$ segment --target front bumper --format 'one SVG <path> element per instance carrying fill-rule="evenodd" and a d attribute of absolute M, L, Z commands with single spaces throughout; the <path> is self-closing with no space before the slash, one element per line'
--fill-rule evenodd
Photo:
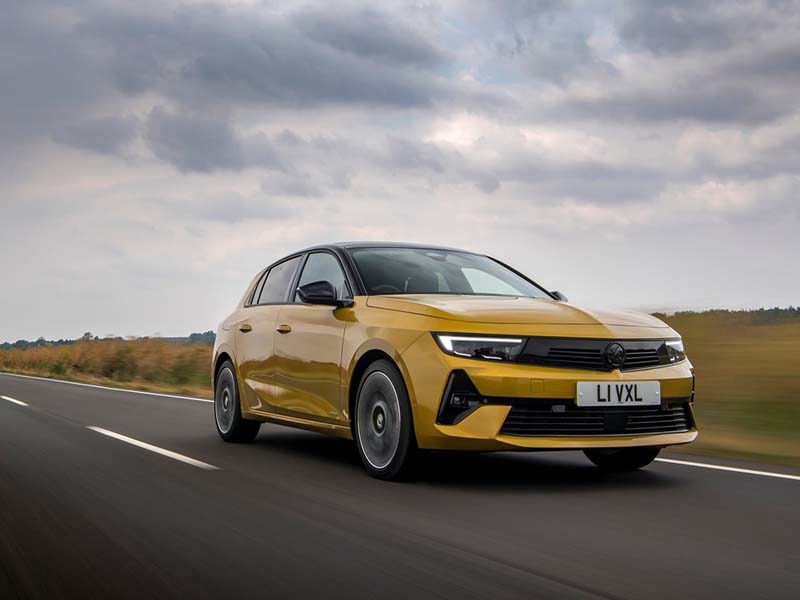
<path fill-rule="evenodd" d="M 455 357 L 442 353 L 431 336 L 423 336 L 402 354 L 411 400 L 418 445 L 422 448 L 484 451 L 526 449 L 576 449 L 645 446 L 665 446 L 692 442 L 698 436 L 692 409 L 693 375 L 692 367 L 688 360 L 674 365 L 626 372 L 615 371 L 607 372 L 503 363 Z M 527 406 L 548 407 L 555 403 L 569 407 L 575 404 L 577 381 L 660 381 L 663 404 L 685 406 L 687 426 L 680 432 L 633 434 L 549 435 L 540 430 L 536 435 L 510 435 L 503 430 L 513 404 L 523 403 Z M 507 403 L 482 405 L 454 425 L 437 424 L 437 417 L 448 377 L 454 370 L 463 370 L 481 394 L 491 398 L 504 398 Z"/>

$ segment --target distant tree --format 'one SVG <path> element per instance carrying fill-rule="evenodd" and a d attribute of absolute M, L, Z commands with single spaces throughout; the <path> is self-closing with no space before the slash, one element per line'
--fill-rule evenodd
<path fill-rule="evenodd" d="M 209 330 L 205 332 L 199 333 L 193 333 L 188 336 L 188 341 L 192 343 L 202 343 L 210 345 L 213 345 L 215 341 L 215 333 Z"/>

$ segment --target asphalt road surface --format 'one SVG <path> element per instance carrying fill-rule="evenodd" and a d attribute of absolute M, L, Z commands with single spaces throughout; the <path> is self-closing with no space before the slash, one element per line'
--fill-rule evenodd
<path fill-rule="evenodd" d="M 658 462 L 641 472 L 611 476 L 601 474 L 579 453 L 432 455 L 412 483 L 386 483 L 367 477 L 351 442 L 273 426 L 264 426 L 254 445 L 234 445 L 221 442 L 213 428 L 211 403 L 0 375 L 0 598 L 380 598 L 800 598 L 800 470 L 706 460 L 702 462 L 783 473 L 795 479 Z"/>

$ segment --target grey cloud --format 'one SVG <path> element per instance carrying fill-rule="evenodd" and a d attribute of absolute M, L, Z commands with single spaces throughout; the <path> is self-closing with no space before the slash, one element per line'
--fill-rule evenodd
<path fill-rule="evenodd" d="M 313 106 L 328 103 L 360 103 L 403 107 L 426 106 L 436 101 L 464 94 L 456 84 L 419 71 L 399 68 L 390 61 L 376 61 L 371 58 L 393 56 L 401 62 L 425 60 L 425 54 L 434 52 L 422 39 L 416 47 L 411 41 L 403 45 L 397 37 L 384 40 L 370 37 L 369 30 L 351 26 L 348 30 L 330 31 L 324 45 L 298 32 L 287 17 L 268 15 L 258 9 L 211 7 L 194 5 L 175 11 L 163 10 L 126 12 L 117 10 L 99 13 L 85 20 L 79 27 L 80 35 L 108 49 L 109 60 L 106 67 L 121 91 L 132 94 L 154 89 L 190 106 L 236 102 Z M 320 36 L 312 25 L 309 35 Z"/>
<path fill-rule="evenodd" d="M 580 36 L 564 39 L 558 39 L 547 45 L 534 45 L 525 52 L 523 67 L 525 71 L 537 79 L 552 81 L 560 84 L 564 84 L 580 76 L 597 76 L 609 78 L 617 74 L 615 67 L 609 63 L 600 59 L 589 46 L 585 37 Z"/>
<path fill-rule="evenodd" d="M 139 120 L 133 116 L 122 117 L 112 116 L 105 116 L 90 119 L 77 123 L 69 125 L 54 134 L 54 139 L 58 142 L 96 153 L 110 155 L 121 155 L 139 134 L 140 126 Z"/>
<path fill-rule="evenodd" d="M 475 178 L 475 184 L 478 189 L 487 194 L 492 194 L 500 188 L 501 182 L 496 176 L 490 173 L 478 174 Z"/>
<path fill-rule="evenodd" d="M 273 173 L 268 178 L 263 181 L 261 186 L 263 191 L 269 195 L 301 197 L 320 197 L 323 193 L 321 189 L 307 173 Z"/>
<path fill-rule="evenodd" d="M 396 169 L 403 170 L 417 170 L 430 171 L 436 173 L 442 173 L 445 169 L 448 161 L 444 151 L 435 144 L 415 141 L 395 136 L 388 136 L 385 142 L 385 148 L 382 159 L 384 166 L 392 170 Z"/>
<path fill-rule="evenodd" d="M 168 111 L 162 107 L 156 107 L 150 113 L 146 122 L 145 138 L 154 155 L 184 171 L 208 172 L 221 169 L 239 170 L 253 166 L 281 168 L 281 161 L 272 142 L 266 134 L 259 132 L 243 137 L 235 129 L 230 119 L 202 113 L 184 114 Z"/>
<path fill-rule="evenodd" d="M 279 200 L 271 197 L 258 194 L 254 195 L 248 195 L 236 192 L 222 194 L 206 194 L 198 193 L 189 198 L 173 197 L 163 198 L 151 202 L 154 205 L 167 210 L 169 214 L 186 218 L 187 214 L 191 214 L 192 218 L 212 223 L 235 224 L 254 219 L 272 221 L 290 218 L 303 210 L 302 206 L 296 203 Z"/>
<path fill-rule="evenodd" d="M 746 77 L 753 81 L 758 81 L 774 85 L 778 77 L 782 84 L 800 81 L 800 46 L 796 39 L 797 31 L 793 29 L 788 35 L 779 35 L 776 40 L 774 35 L 760 52 L 749 52 L 726 65 L 721 69 L 726 76 Z"/>
<path fill-rule="evenodd" d="M 459 7 L 461 14 L 469 20 L 473 27 L 478 28 L 484 33 L 496 33 L 499 29 L 513 33 L 517 27 L 530 28 L 540 22 L 570 9 L 570 2 L 563 0 L 464 0 Z"/>
<path fill-rule="evenodd" d="M 620 27 L 620 34 L 623 41 L 633 48 L 645 49 L 658 54 L 725 49 L 737 44 L 745 43 L 774 29 L 786 17 L 791 17 L 798 7 L 797 2 L 778 2 L 764 1 L 751 3 L 697 2 L 693 0 L 668 0 L 655 2 L 629 2 L 630 12 Z"/>
<path fill-rule="evenodd" d="M 629 17 L 619 30 L 622 38 L 630 47 L 646 49 L 656 53 L 679 52 L 700 49 L 704 50 L 721 48 L 729 45 L 737 31 L 742 32 L 749 24 L 726 18 L 724 3 L 700 3 L 689 0 L 676 1 L 672 0 L 663 2 L 630 2 L 631 12 Z"/>
<path fill-rule="evenodd" d="M 308 7 L 296 12 L 292 18 L 294 25 L 311 39 L 357 56 L 400 65 L 407 65 L 423 68 L 431 68 L 446 62 L 445 53 L 422 35 L 397 14 L 389 14 L 378 9 L 376 5 L 361 8 L 344 4 L 333 11 L 324 6 Z"/>
<path fill-rule="evenodd" d="M 184 115 L 171 113 L 160 107 L 155 107 L 147 119 L 145 137 L 154 154 L 161 159 L 187 171 L 209 171 L 226 168 L 239 169 L 244 167 L 247 163 L 245 152 L 230 123 L 211 119 L 200 115 Z"/>
<path fill-rule="evenodd" d="M 3 15 L 0 21 L 0 79 L 3 83 L 3 91 L 0 95 L 0 145 L 14 146 L 19 153 L 19 145 L 50 136 L 67 124 L 86 119 L 109 96 L 109 88 L 95 73 L 96 62 L 83 45 L 70 37 L 71 21 L 63 12 L 46 3 L 34 3 L 14 0 L 3 4 Z"/>
<path fill-rule="evenodd" d="M 694 79 L 690 81 L 675 81 L 674 85 L 664 88 L 622 89 L 611 89 L 602 97 L 589 99 L 567 99 L 555 109 L 558 113 L 585 118 L 654 122 L 687 119 L 710 123 L 737 123 L 756 124 L 773 120 L 794 110 L 794 105 L 784 97 L 770 97 L 742 82 L 701 79 Z"/>
<path fill-rule="evenodd" d="M 489 81 L 497 77 L 554 83 L 563 85 L 580 76 L 592 75 L 610 76 L 615 73 L 614 67 L 599 57 L 587 42 L 593 32 L 594 22 L 583 15 L 592 12 L 592 7 L 583 7 L 580 11 L 567 2 L 548 0 L 510 0 L 505 2 L 483 2 L 471 3 L 465 8 L 474 25 L 480 32 L 479 41 L 489 47 L 489 58 L 480 68 L 481 76 Z"/>

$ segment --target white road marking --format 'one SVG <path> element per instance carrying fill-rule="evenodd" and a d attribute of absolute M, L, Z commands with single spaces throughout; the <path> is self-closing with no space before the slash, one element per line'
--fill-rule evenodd
<path fill-rule="evenodd" d="M 69 381 L 50 378 L 18 374 L 12 373 L 0 372 L 0 375 L 30 379 L 87 387 L 120 392 L 145 395 L 187 400 L 209 403 L 213 403 L 213 400 L 187 396 L 158 393 L 105 386 L 100 385 Z"/>
<path fill-rule="evenodd" d="M 800 476 L 787 474 L 740 468 L 711 464 L 687 461 L 662 458 L 656 458 L 655 461 L 672 464 L 695 467 L 754 475 L 800 481 Z"/>
<path fill-rule="evenodd" d="M 87 426 L 87 428 L 98 433 L 141 448 L 173 459 L 196 467 L 205 470 L 222 470 L 215 466 L 192 458 L 133 438 L 108 430 L 94 426 Z"/>
<path fill-rule="evenodd" d="M 185 396 L 150 392 L 75 382 L 42 377 L 0 372 L 0 375 L 53 382 L 127 393 L 147 395 L 209 403 L 213 403 L 214 400 Z M 731 472 L 784 479 L 800 481 L 800 476 L 780 473 L 740 468 L 704 463 L 663 458 L 657 458 L 656 461 L 671 464 Z M 198 463 L 205 466 L 199 467 L 217 471 L 217 467 L 163 449 L 96 427 L 88 428 L 98 432 L 147 449 L 191 464 Z M 6 396 L 0 396 L 4 400 L 23 406 L 30 406 L 26 403 Z"/>
<path fill-rule="evenodd" d="M 21 406 L 27 407 L 30 406 L 26 403 L 22 401 L 6 396 L 0 396 L 0 398 L 7 401 Z"/>

